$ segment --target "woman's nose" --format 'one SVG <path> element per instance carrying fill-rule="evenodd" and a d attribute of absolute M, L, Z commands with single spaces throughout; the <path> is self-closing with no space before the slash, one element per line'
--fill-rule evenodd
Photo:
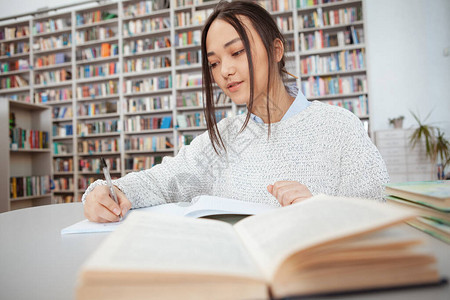
<path fill-rule="evenodd" d="M 222 61 L 221 66 L 222 67 L 221 72 L 223 77 L 226 78 L 230 76 L 235 74 L 236 70 L 236 68 L 234 64 L 232 62 L 228 61 Z"/>

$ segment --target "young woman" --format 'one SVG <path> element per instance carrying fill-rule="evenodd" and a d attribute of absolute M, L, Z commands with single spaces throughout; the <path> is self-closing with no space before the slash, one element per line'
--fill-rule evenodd
<path fill-rule="evenodd" d="M 82 198 L 86 217 L 90 220 L 100 222 L 117 221 L 119 213 L 125 214 L 129 209 L 155 205 L 168 202 L 189 201 L 197 195 L 207 194 L 249 201 L 286 206 L 320 193 L 382 199 L 382 184 L 388 182 L 388 175 L 382 158 L 365 131 L 359 119 L 347 110 L 316 101 L 310 102 L 295 88 L 286 86 L 284 39 L 268 12 L 256 4 L 245 1 L 229 2 L 221 2 L 206 22 L 202 34 L 202 44 L 203 83 L 206 102 L 205 113 L 208 131 L 194 139 L 190 145 L 182 148 L 176 157 L 165 157 L 162 163 L 147 170 L 131 173 L 113 182 L 117 190 L 119 206 L 112 200 L 103 180 L 98 180 L 89 186 Z M 247 105 L 248 114 L 225 118 L 216 125 L 213 93 L 213 82 L 229 96 L 234 103 Z"/>

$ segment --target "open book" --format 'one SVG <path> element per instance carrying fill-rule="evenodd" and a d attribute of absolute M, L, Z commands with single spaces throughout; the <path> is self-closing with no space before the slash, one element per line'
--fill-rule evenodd
<path fill-rule="evenodd" d="M 246 218 L 233 226 L 216 220 L 194 219 L 160 215 L 150 212 L 135 213 L 127 218 L 120 228 L 111 234 L 81 267 L 77 290 L 77 299 L 144 299 L 150 295 L 155 299 L 213 299 L 265 299 L 271 296 L 277 298 L 295 295 L 306 295 L 407 285 L 430 284 L 440 282 L 440 277 L 434 266 L 435 258 L 423 249 L 416 232 L 403 227 L 402 222 L 411 218 L 415 215 L 406 209 L 398 209 L 369 200 L 318 195 L 299 203 Z"/>

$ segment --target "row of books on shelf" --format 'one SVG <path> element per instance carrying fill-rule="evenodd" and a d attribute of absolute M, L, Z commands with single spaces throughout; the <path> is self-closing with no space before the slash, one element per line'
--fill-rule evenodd
<path fill-rule="evenodd" d="M 98 177 L 90 176 L 79 176 L 78 179 L 78 188 L 83 191 L 87 189 L 89 185 L 95 181 L 95 180 L 99 179 Z M 114 179 L 114 175 L 110 176 Z"/>
<path fill-rule="evenodd" d="M 77 61 L 84 60 L 90 60 L 99 58 L 103 58 L 116 56 L 120 53 L 119 52 L 118 44 L 103 43 L 99 46 L 91 47 L 89 48 L 85 48 L 77 50 L 76 57 Z"/>
<path fill-rule="evenodd" d="M 274 19 L 277 25 L 281 32 L 283 32 L 292 31 L 294 28 L 293 20 L 292 16 L 276 16 Z"/>
<path fill-rule="evenodd" d="M 126 111 L 130 113 L 139 112 L 148 112 L 158 110 L 167 109 L 171 109 L 171 95 L 166 95 L 164 96 L 157 96 L 141 98 L 130 98 L 126 100 Z"/>
<path fill-rule="evenodd" d="M 315 50 L 334 47 L 342 47 L 348 45 L 354 45 L 359 44 L 364 42 L 363 28 L 359 28 L 355 29 L 352 25 L 349 29 L 343 31 L 333 32 L 328 32 L 324 33 L 320 30 L 308 34 L 302 33 L 300 35 L 300 50 L 303 51 L 311 50 Z"/>
<path fill-rule="evenodd" d="M 35 84 L 42 85 L 46 85 L 51 84 L 58 83 L 71 80 L 72 78 L 72 72 L 67 69 L 59 69 L 61 70 L 43 72 L 41 73 L 35 74 Z"/>
<path fill-rule="evenodd" d="M 51 191 L 51 180 L 49 175 L 45 175 L 41 176 L 30 176 L 10 177 L 10 198 L 13 199 L 23 197 L 27 197 L 45 195 L 49 194 Z"/>
<path fill-rule="evenodd" d="M 314 97 L 330 95 L 335 95 L 355 93 L 366 93 L 368 90 L 367 85 L 367 81 L 366 76 L 362 75 L 360 76 L 330 77 L 318 77 L 309 77 L 308 80 L 301 83 L 302 91 L 306 97 Z"/>
<path fill-rule="evenodd" d="M 354 7 L 348 7 L 332 10 L 324 10 L 320 7 L 316 10 L 312 12 L 304 14 L 299 15 L 298 18 L 299 29 L 314 28 L 320 28 L 326 26 L 331 26 L 345 24 L 351 24 L 358 21 L 362 20 L 362 6 L 356 6 Z"/>
<path fill-rule="evenodd" d="M 97 10 L 92 12 L 78 13 L 76 15 L 76 25 L 79 26 L 85 25 L 87 24 L 91 24 L 103 21 L 117 18 L 117 13 L 105 11 Z"/>
<path fill-rule="evenodd" d="M 138 132 L 142 130 L 165 129 L 172 128 L 172 116 L 156 117 L 152 117 L 134 116 L 127 119 L 124 123 L 124 127 L 125 132 Z"/>
<path fill-rule="evenodd" d="M 177 46 L 199 45 L 200 45 L 201 41 L 201 31 L 199 30 L 194 30 L 192 31 L 191 31 L 176 33 L 174 37 L 175 38 L 174 45 Z"/>
<path fill-rule="evenodd" d="M 166 68 L 171 66 L 171 62 L 170 55 L 164 56 L 148 56 L 140 58 L 127 59 L 123 65 L 124 69 L 124 72 L 139 72 L 158 69 L 162 68 Z"/>
<path fill-rule="evenodd" d="M 197 113 L 183 114 L 177 115 L 176 119 L 177 121 L 177 126 L 178 128 L 197 127 L 202 127 L 206 126 L 206 124 L 205 117 L 203 112 L 195 112 Z"/>
<path fill-rule="evenodd" d="M 175 14 L 175 26 L 178 27 L 192 26 L 199 25 L 203 25 L 206 20 L 211 13 L 213 12 L 213 9 L 205 9 L 201 10 L 189 11 L 183 12 L 179 12 Z"/>
<path fill-rule="evenodd" d="M 16 128 L 10 128 L 10 149 L 14 150 L 21 149 L 49 149 L 49 133 L 46 131 L 32 130 L 15 127 Z"/>
<path fill-rule="evenodd" d="M 142 19 L 132 20 L 124 23 L 123 33 L 125 37 L 130 37 L 138 34 L 151 33 L 158 30 L 169 29 L 171 28 L 171 22 L 169 17 L 157 17 L 149 19 Z"/>
<path fill-rule="evenodd" d="M 65 63 L 71 61 L 71 58 L 65 53 L 55 53 L 57 54 L 52 54 L 40 57 L 35 60 L 35 67 L 38 68 L 42 67 L 47 66 Z"/>
<path fill-rule="evenodd" d="M 139 171 L 149 169 L 154 166 L 161 163 L 163 158 L 162 156 L 139 156 L 137 157 L 125 158 L 125 168 L 126 170 L 135 171 Z"/>
<path fill-rule="evenodd" d="M 53 195 L 53 200 L 54 198 L 55 203 L 59 204 L 66 203 L 73 203 L 74 201 L 74 196 L 69 194 L 65 194 L 63 195 Z"/>
<path fill-rule="evenodd" d="M 20 70 L 28 70 L 29 68 L 29 63 L 27 59 L 20 59 L 16 61 L 12 61 L 6 62 L 8 61 L 2 62 L 0 62 L 0 73 L 4 74 L 10 72 Z"/>
<path fill-rule="evenodd" d="M 119 124 L 119 120 L 105 120 L 101 121 L 91 121 L 87 123 L 78 123 L 77 126 L 77 135 L 84 136 L 86 136 L 92 134 L 109 133 L 113 133 L 118 132 Z"/>
<path fill-rule="evenodd" d="M 99 40 L 104 40 L 110 38 L 117 37 L 117 29 L 110 27 L 94 27 L 79 31 L 76 32 L 76 45 L 80 45 L 87 42 Z"/>
<path fill-rule="evenodd" d="M 180 88 L 187 87 L 201 87 L 202 85 L 202 74 L 200 73 L 183 73 L 181 74 L 176 74 L 176 87 Z"/>
<path fill-rule="evenodd" d="M 55 192 L 67 190 L 73 190 L 74 188 L 74 181 L 73 177 L 60 177 L 58 178 L 54 178 L 53 181 L 54 187 L 53 191 Z"/>
<path fill-rule="evenodd" d="M 120 151 L 120 146 L 119 148 L 120 143 L 118 138 L 106 138 L 106 139 L 84 140 L 83 140 L 79 142 L 78 143 L 77 149 L 79 154 L 105 153 L 112 152 L 116 152 Z"/>
<path fill-rule="evenodd" d="M 59 125 L 53 124 L 52 129 L 52 136 L 55 137 L 63 137 L 72 136 L 73 134 L 73 125 L 71 124 L 67 124 Z"/>
<path fill-rule="evenodd" d="M 258 3 L 268 11 L 275 12 L 289 10 L 291 9 L 291 5 L 290 0 L 272 0 L 270 1 L 258 1 Z"/>
<path fill-rule="evenodd" d="M 178 137 L 178 144 L 180 148 L 184 145 L 188 145 L 192 142 L 194 138 L 198 136 L 200 134 L 183 134 Z"/>
<path fill-rule="evenodd" d="M 123 54 L 126 55 L 136 54 L 141 53 L 147 51 L 162 49 L 170 47 L 171 45 L 170 36 L 164 36 L 162 37 L 151 37 L 142 39 L 123 41 Z"/>
<path fill-rule="evenodd" d="M 78 171 L 83 172 L 91 172 L 100 174 L 104 174 L 103 173 L 101 165 L 101 159 L 99 158 L 88 158 L 84 159 L 79 159 L 78 162 Z M 110 158 L 104 158 L 110 172 L 116 172 L 120 171 L 120 158 L 118 157 L 114 158 L 108 157 Z"/>
<path fill-rule="evenodd" d="M 176 64 L 180 66 L 183 65 L 188 65 L 197 64 L 201 63 L 201 50 L 193 50 L 191 51 L 181 52 L 177 53 L 176 60 Z"/>
<path fill-rule="evenodd" d="M 72 98 L 72 89 L 70 88 L 62 88 L 58 89 L 49 89 L 42 91 L 35 92 L 34 97 L 34 102 L 37 103 L 46 103 L 50 101 L 64 101 L 71 100 Z"/>
<path fill-rule="evenodd" d="M 305 8 L 313 6 L 315 6 L 324 4 L 341 2 L 344 0 L 294 0 L 297 8 Z"/>
<path fill-rule="evenodd" d="M 72 154 L 73 149 L 73 145 L 70 143 L 55 142 L 54 140 L 53 145 L 53 154 L 56 155 Z"/>
<path fill-rule="evenodd" d="M 126 93 L 130 93 L 149 92 L 164 89 L 172 88 L 172 75 L 167 76 L 151 77 L 149 78 L 133 80 L 126 80 L 125 85 L 126 89 Z"/>
<path fill-rule="evenodd" d="M 64 106 L 58 107 L 56 106 L 52 108 L 52 118 L 55 119 L 63 119 L 72 118 L 73 116 L 73 110 L 71 106 Z"/>
<path fill-rule="evenodd" d="M 116 113 L 118 112 L 117 108 L 117 101 L 102 101 L 104 102 L 91 103 L 79 105 L 77 113 L 78 116 L 92 116 L 111 113 Z"/>
<path fill-rule="evenodd" d="M 182 93 L 177 95 L 176 102 L 177 100 L 177 107 L 185 107 L 202 106 L 203 104 L 203 92 L 199 91 L 198 92 Z"/>
<path fill-rule="evenodd" d="M 77 78 L 79 79 L 96 77 L 101 76 L 105 76 L 117 74 L 119 71 L 119 63 L 117 62 L 109 62 L 111 63 L 107 63 L 92 65 L 84 65 L 77 68 Z"/>
<path fill-rule="evenodd" d="M 77 98 L 79 99 L 84 98 L 93 98 L 102 96 L 113 95 L 118 95 L 118 82 L 116 81 L 110 80 L 107 82 L 93 84 L 89 84 L 81 86 L 76 87 Z"/>
<path fill-rule="evenodd" d="M 417 217 L 407 222 L 411 226 L 428 234 L 450 245 L 450 180 L 441 180 L 437 181 L 426 181 L 404 182 L 391 183 L 386 185 L 385 191 L 387 204 L 403 208 L 407 208 L 416 212 Z"/>
<path fill-rule="evenodd" d="M 46 21 L 35 21 L 33 25 L 32 30 L 33 34 L 37 34 L 53 32 L 62 30 L 67 28 L 69 29 L 71 25 L 71 21 L 70 18 L 58 18 L 56 19 L 50 19 Z"/>
<path fill-rule="evenodd" d="M 325 101 L 325 103 L 345 108 L 352 112 L 359 117 L 365 117 L 369 115 L 368 99 L 366 95 L 362 95 L 357 98 L 351 99 L 347 99 L 333 100 Z"/>
<path fill-rule="evenodd" d="M 6 27 L 0 28 L 0 41 L 29 36 L 30 32 L 29 31 L 29 26 L 27 25 L 20 25 L 16 26 Z"/>
<path fill-rule="evenodd" d="M 166 9 L 170 7 L 170 2 L 165 0 L 147 0 L 145 1 L 140 1 L 135 3 L 131 3 L 125 6 L 124 9 L 124 16 L 127 17 L 131 17 L 145 15 L 159 10 Z"/>
<path fill-rule="evenodd" d="M 35 51 L 42 51 L 55 49 L 64 47 L 69 46 L 71 45 L 72 37 L 71 33 L 63 33 L 58 36 L 51 36 L 47 38 L 41 37 L 37 38 L 39 39 L 34 40 L 33 49 Z"/>
<path fill-rule="evenodd" d="M 125 140 L 125 151 L 153 151 L 173 149 L 174 146 L 170 137 L 166 136 L 159 136 L 153 135 L 155 136 L 150 136 L 130 137 Z"/>
<path fill-rule="evenodd" d="M 207 2 L 211 1 L 213 0 L 177 0 L 173 1 L 174 8 L 180 7 L 196 5 L 200 5 Z M 160 1 L 162 0 L 158 0 Z"/>
<path fill-rule="evenodd" d="M 29 53 L 30 49 L 29 44 L 28 42 L 11 42 L 9 43 L 0 43 L 0 56 L 11 56 L 16 54 Z"/>
<path fill-rule="evenodd" d="M 73 158 L 56 158 L 54 159 L 53 160 L 53 172 L 72 172 L 74 171 L 73 162 Z"/>
<path fill-rule="evenodd" d="M 355 49 L 353 50 L 341 51 L 324 56 L 318 55 L 309 56 L 300 60 L 300 71 L 302 75 L 315 74 L 322 74 L 331 72 L 344 71 L 359 70 L 365 68 L 365 49 Z"/>

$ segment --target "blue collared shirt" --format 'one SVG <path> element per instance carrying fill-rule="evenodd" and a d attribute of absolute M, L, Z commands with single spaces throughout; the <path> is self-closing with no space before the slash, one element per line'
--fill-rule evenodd
<path fill-rule="evenodd" d="M 288 85 L 287 88 L 288 92 L 291 96 L 296 97 L 295 99 L 285 114 L 282 118 L 281 121 L 289 119 L 291 117 L 296 115 L 308 107 L 311 103 L 306 98 L 300 90 L 294 85 Z M 251 113 L 251 119 L 258 123 L 263 124 L 264 122 L 261 118 Z"/>

